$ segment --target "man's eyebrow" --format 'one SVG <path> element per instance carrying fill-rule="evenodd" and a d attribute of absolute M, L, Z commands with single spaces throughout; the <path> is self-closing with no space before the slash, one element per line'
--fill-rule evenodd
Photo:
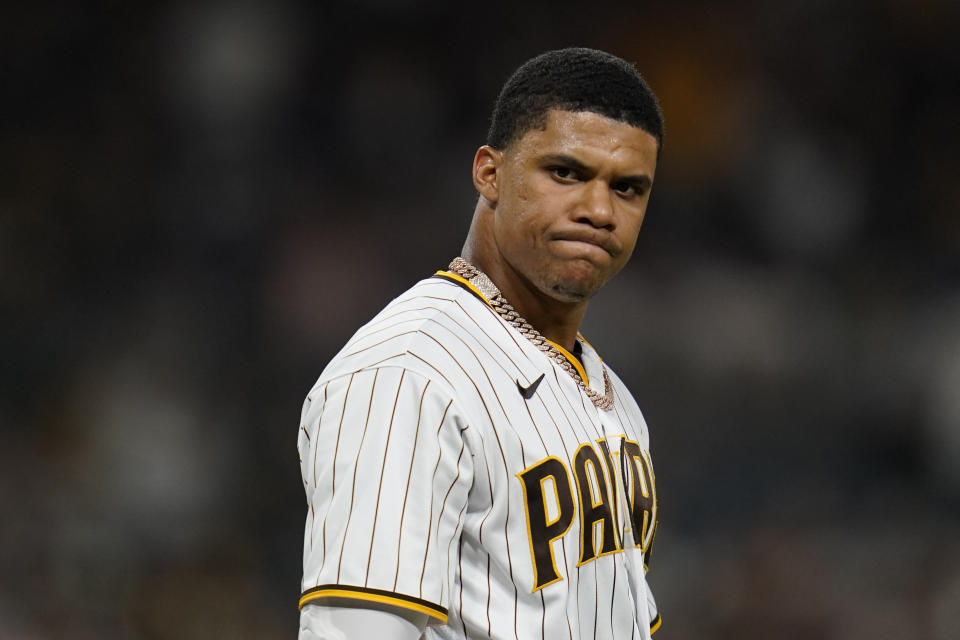
<path fill-rule="evenodd" d="M 560 164 L 579 171 L 586 172 L 593 172 L 590 167 L 579 160 L 570 156 L 563 154 L 549 154 L 542 157 L 542 162 L 545 164 Z"/>
<path fill-rule="evenodd" d="M 615 181 L 619 183 L 625 183 L 639 189 L 648 189 L 652 184 L 651 178 L 644 174 L 640 174 L 638 175 L 630 175 L 622 177 Z"/>
<path fill-rule="evenodd" d="M 559 164 L 573 169 L 579 172 L 591 175 L 595 173 L 594 169 L 575 158 L 564 154 L 549 154 L 542 157 L 541 162 L 546 165 Z M 652 179 L 645 174 L 637 174 L 618 177 L 615 182 L 628 184 L 639 189 L 648 189 L 652 184 Z"/>

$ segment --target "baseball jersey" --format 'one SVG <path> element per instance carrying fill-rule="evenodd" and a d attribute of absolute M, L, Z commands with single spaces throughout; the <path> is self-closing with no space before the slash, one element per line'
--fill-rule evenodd
<path fill-rule="evenodd" d="M 313 603 L 395 606 L 430 615 L 425 638 L 649 639 L 661 618 L 645 578 L 659 511 L 647 427 L 640 410 L 622 382 L 608 369 L 615 404 L 607 412 L 597 408 L 569 374 L 496 313 L 478 290 L 455 274 L 441 271 L 400 295 L 355 334 L 325 369 L 304 403 L 297 446 L 309 511 L 305 524 L 301 607 Z M 580 338 L 581 358 L 567 354 L 592 388 L 604 393 L 603 364 L 594 349 Z"/>

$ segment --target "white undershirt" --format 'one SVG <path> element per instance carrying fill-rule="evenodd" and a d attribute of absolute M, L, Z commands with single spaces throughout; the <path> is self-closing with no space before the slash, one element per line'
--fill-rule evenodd
<path fill-rule="evenodd" d="M 428 619 L 426 614 L 398 609 L 390 612 L 376 609 L 306 604 L 301 611 L 298 640 L 366 640 L 370 638 L 376 638 L 384 640 L 417 640 L 422 634 Z"/>

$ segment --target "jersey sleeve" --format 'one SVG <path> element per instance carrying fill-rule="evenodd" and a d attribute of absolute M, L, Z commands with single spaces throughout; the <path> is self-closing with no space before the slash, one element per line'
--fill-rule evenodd
<path fill-rule="evenodd" d="M 446 622 L 450 593 L 451 559 L 455 562 L 462 519 L 473 474 L 471 456 L 461 431 L 466 427 L 448 390 L 419 374 L 397 366 L 367 369 L 317 384 L 305 402 L 298 442 L 302 475 L 308 506 L 304 537 L 303 577 L 300 607 L 310 602 L 349 605 L 350 601 L 392 606 L 429 615 L 435 621 Z"/>

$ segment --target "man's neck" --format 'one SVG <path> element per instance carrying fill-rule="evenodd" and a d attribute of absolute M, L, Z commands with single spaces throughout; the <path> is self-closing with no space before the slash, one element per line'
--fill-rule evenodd
<path fill-rule="evenodd" d="M 486 259 L 480 253 L 472 251 L 469 246 L 464 246 L 463 258 L 483 271 L 500 290 L 504 297 L 524 319 L 546 338 L 572 353 L 574 350 L 580 325 L 587 307 L 587 301 L 570 303 L 557 300 L 545 295 L 509 266 L 501 262 Z"/>

